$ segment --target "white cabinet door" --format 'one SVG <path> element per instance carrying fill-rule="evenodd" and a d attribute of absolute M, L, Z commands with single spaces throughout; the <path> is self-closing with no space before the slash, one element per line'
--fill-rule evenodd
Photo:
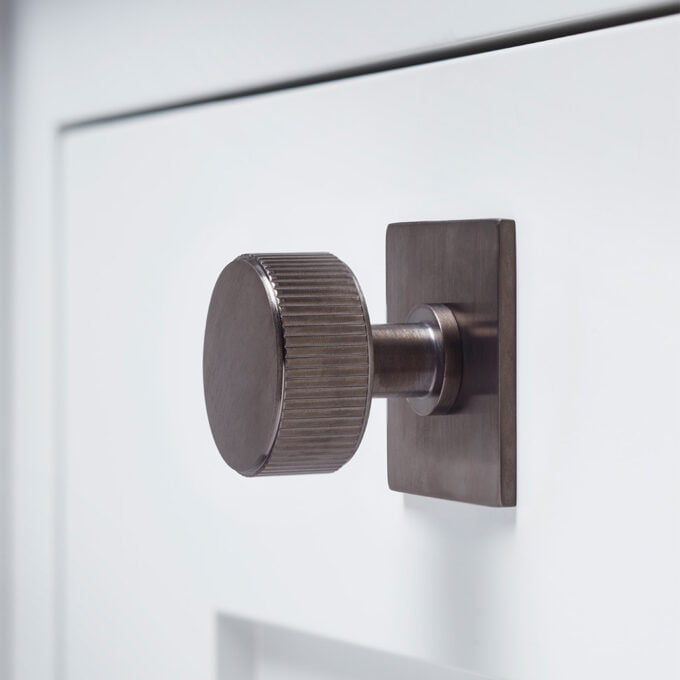
<path fill-rule="evenodd" d="M 64 437 L 58 525 L 63 564 L 61 625 L 68 678 L 465 678 L 468 674 L 520 679 L 673 677 L 678 672 L 680 461 L 678 323 L 680 178 L 678 67 L 679 19 L 671 18 L 546 43 L 69 132 L 62 141 Z M 384 233 L 388 222 L 506 216 L 517 221 L 518 333 L 518 505 L 512 509 L 493 509 L 393 493 L 386 484 L 384 404 L 375 403 L 363 445 L 353 460 L 333 476 L 244 479 L 225 466 L 214 447 L 205 415 L 201 377 L 202 336 L 211 287 L 223 264 L 242 252 L 329 250 L 349 263 L 363 286 L 375 324 L 384 320 Z"/>

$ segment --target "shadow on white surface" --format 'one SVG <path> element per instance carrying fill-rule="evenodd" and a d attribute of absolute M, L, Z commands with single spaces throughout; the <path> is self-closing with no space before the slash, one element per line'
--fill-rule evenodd
<path fill-rule="evenodd" d="M 217 680 L 414 680 L 481 680 L 483 676 L 427 663 L 421 660 L 372 649 L 265 623 L 223 615 L 217 615 Z"/>

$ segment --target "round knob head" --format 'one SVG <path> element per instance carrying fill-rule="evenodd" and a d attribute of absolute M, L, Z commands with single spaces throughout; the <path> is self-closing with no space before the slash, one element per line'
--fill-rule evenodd
<path fill-rule="evenodd" d="M 225 267 L 217 280 L 209 306 L 204 343 L 203 372 L 206 407 L 213 436 L 223 459 L 243 476 L 332 472 L 349 460 L 360 443 L 370 407 L 372 374 L 372 349 L 369 318 L 361 290 L 351 270 L 335 256 L 326 253 L 242 255 Z"/>

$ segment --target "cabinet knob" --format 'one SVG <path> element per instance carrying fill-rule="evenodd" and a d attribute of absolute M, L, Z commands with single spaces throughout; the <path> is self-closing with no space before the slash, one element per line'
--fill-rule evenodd
<path fill-rule="evenodd" d="M 362 440 L 373 398 L 388 397 L 386 450 L 388 484 L 395 491 L 494 506 L 516 504 L 516 452 L 515 223 L 502 218 L 389 224 L 385 250 L 387 325 L 371 325 L 363 292 L 350 268 L 330 253 L 242 254 L 223 269 L 212 292 L 205 332 L 203 366 L 204 389 L 210 427 L 221 456 L 233 468 L 246 477 L 331 472 L 350 460 Z"/>
<path fill-rule="evenodd" d="M 417 415 L 447 414 L 454 409 L 461 385 L 462 359 L 460 333 L 454 310 L 446 304 L 423 304 L 415 306 L 403 323 L 371 326 L 364 296 L 354 274 L 341 260 L 329 253 L 243 254 L 225 267 L 218 278 L 210 302 L 205 333 L 203 371 L 206 404 L 211 430 L 222 457 L 234 469 L 245 476 L 334 472 L 350 459 L 362 440 L 373 396 L 406 398 Z"/>

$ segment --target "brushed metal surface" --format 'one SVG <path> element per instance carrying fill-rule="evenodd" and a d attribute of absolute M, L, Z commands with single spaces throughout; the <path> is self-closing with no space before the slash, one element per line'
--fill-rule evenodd
<path fill-rule="evenodd" d="M 256 474 L 266 462 L 274 442 L 280 422 L 283 387 L 283 365 L 279 358 L 283 351 L 283 341 L 275 296 L 264 271 L 255 261 L 244 258 L 238 258 L 225 267 L 217 281 L 212 294 L 206 323 L 203 357 L 203 378 L 206 407 L 213 437 L 222 456 L 228 464 L 240 473 L 248 476 Z"/>
<path fill-rule="evenodd" d="M 411 310 L 407 319 L 407 323 L 427 323 L 433 327 L 436 341 L 436 355 L 438 359 L 436 379 L 429 393 L 421 396 L 412 396 L 407 399 L 412 410 L 420 416 L 438 415 L 451 413 L 455 408 L 459 397 L 462 380 L 463 358 L 460 331 L 454 310 L 445 303 L 419 304 Z"/>
<path fill-rule="evenodd" d="M 515 226 L 513 221 L 491 219 L 391 224 L 387 233 L 387 323 L 403 322 L 413 307 L 422 303 L 445 303 L 453 308 L 460 329 L 463 360 L 462 380 L 455 410 L 450 415 L 418 416 L 404 399 L 389 399 L 387 446 L 389 487 L 397 491 L 491 506 L 511 506 L 516 504 L 516 433 L 515 262 Z"/>
<path fill-rule="evenodd" d="M 245 476 L 334 472 L 351 458 L 361 442 L 373 396 L 388 398 L 388 480 L 393 490 L 493 506 L 516 504 L 515 365 L 515 276 L 514 223 L 503 219 L 391 224 L 387 234 L 388 325 L 371 327 L 363 294 L 350 268 L 329 253 L 242 255 L 224 268 L 216 284 L 207 317 L 204 350 L 204 380 L 207 411 L 214 439 L 225 462 Z"/>
<path fill-rule="evenodd" d="M 404 397 L 422 397 L 431 394 L 441 380 L 441 364 L 440 351 L 442 343 L 440 330 L 432 324 L 424 323 L 407 323 L 372 326 L 372 336 L 374 352 L 374 371 L 373 398 Z"/>
<path fill-rule="evenodd" d="M 210 302 L 204 340 L 204 390 L 209 423 L 220 454 L 231 467 L 245 476 L 333 472 L 349 460 L 360 444 L 367 420 L 372 396 L 408 398 L 413 409 L 422 415 L 449 412 L 456 402 L 461 382 L 461 356 L 459 328 L 452 310 L 444 304 L 419 305 L 410 312 L 408 323 L 371 327 L 363 295 L 351 270 L 335 256 L 325 253 L 242 255 L 225 267 L 219 277 Z"/>
<path fill-rule="evenodd" d="M 225 462 L 245 476 L 333 472 L 350 459 L 361 441 L 369 409 L 373 371 L 369 320 L 363 296 L 351 270 L 335 256 L 325 253 L 242 255 L 225 267 L 217 282 L 209 305 L 204 344 L 204 385 L 206 406 L 213 437 Z"/>

